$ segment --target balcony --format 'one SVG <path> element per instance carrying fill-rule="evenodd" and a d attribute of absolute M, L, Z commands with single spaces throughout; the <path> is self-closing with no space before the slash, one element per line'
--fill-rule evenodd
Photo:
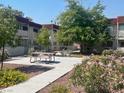
<path fill-rule="evenodd" d="M 119 31 L 118 35 L 118 39 L 121 39 L 119 40 L 124 39 L 124 31 Z"/>

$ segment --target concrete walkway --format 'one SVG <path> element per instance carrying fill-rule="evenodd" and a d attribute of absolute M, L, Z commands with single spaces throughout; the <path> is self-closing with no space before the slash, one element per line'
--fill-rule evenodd
<path fill-rule="evenodd" d="M 32 63 L 29 62 L 29 57 L 17 57 L 12 59 L 15 59 L 11 61 L 7 61 L 6 63 L 22 64 L 29 65 L 38 65 L 47 66 L 54 67 L 54 69 L 48 71 L 33 77 L 33 78 L 30 79 L 25 82 L 19 84 L 11 87 L 5 88 L 7 89 L 0 90 L 0 93 L 35 93 L 39 90 L 43 88 L 52 82 L 59 78 L 73 69 L 74 65 L 82 63 L 81 62 L 81 58 L 67 57 L 56 57 L 56 60 L 58 63 L 45 64 L 40 62 Z"/>

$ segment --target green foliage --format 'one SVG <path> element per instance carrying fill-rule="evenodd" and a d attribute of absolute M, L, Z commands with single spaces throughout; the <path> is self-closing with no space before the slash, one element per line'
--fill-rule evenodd
<path fill-rule="evenodd" d="M 23 73 L 19 71 L 11 70 L 3 70 L 1 71 L 0 72 L 0 87 L 6 87 L 14 85 L 22 82 L 26 80 L 27 80 L 27 78 L 26 74 Z"/>
<path fill-rule="evenodd" d="M 120 50 L 115 50 L 114 53 L 115 56 L 120 57 L 124 56 L 124 52 Z"/>
<path fill-rule="evenodd" d="M 17 22 L 14 14 L 12 8 L 8 7 L 2 7 L 4 8 L 0 8 L 0 45 L 2 46 L 6 44 L 12 45 L 15 44 L 16 34 L 18 26 L 18 23 Z"/>
<path fill-rule="evenodd" d="M 10 7 L 7 7 L 1 6 L 0 11 L 0 48 L 2 48 L 1 64 L 1 70 L 3 67 L 4 54 L 5 50 L 5 45 L 9 45 L 12 46 L 16 45 L 17 38 L 16 34 L 18 27 L 18 23 L 16 19 L 14 10 Z"/>
<path fill-rule="evenodd" d="M 120 93 L 124 88 L 124 84 L 123 69 L 123 65 L 120 60 L 121 59 L 117 58 L 113 60 L 113 57 L 115 56 L 91 56 L 90 59 L 87 60 L 80 65 L 76 66 L 73 74 L 71 78 L 72 81 L 74 85 L 81 86 L 85 87 L 85 89 L 87 93 L 116 93 L 114 92 Z"/>
<path fill-rule="evenodd" d="M 123 65 L 119 67 L 119 72 L 124 73 L 124 65 Z"/>
<path fill-rule="evenodd" d="M 49 34 L 49 30 L 45 28 L 44 28 L 39 31 L 41 32 L 39 32 L 36 40 L 39 45 L 44 45 L 47 49 L 50 43 L 49 37 L 50 35 Z"/>
<path fill-rule="evenodd" d="M 109 49 L 111 50 L 104 50 L 102 53 L 102 55 L 106 56 L 109 55 L 113 54 L 113 50 Z"/>
<path fill-rule="evenodd" d="M 12 11 L 14 15 L 18 16 L 22 16 L 23 18 L 24 14 L 22 11 L 21 11 L 14 9 L 11 8 L 11 6 L 6 7 L 2 4 L 0 4 L 0 7 L 5 8 L 10 8 Z"/>
<path fill-rule="evenodd" d="M 4 58 L 2 59 L 6 60 L 8 57 L 8 55 L 6 51 L 4 54 Z M 0 61 L 2 58 L 2 51 L 0 51 Z"/>
<path fill-rule="evenodd" d="M 69 89 L 66 87 L 62 85 L 56 85 L 54 86 L 53 86 L 51 91 L 49 92 L 52 93 L 71 93 Z"/>
<path fill-rule="evenodd" d="M 86 21 L 88 22 L 89 20 L 89 16 L 87 12 L 78 4 L 79 3 L 74 0 L 67 0 L 68 2 L 68 6 L 67 10 L 60 15 L 58 19 L 59 22 L 61 26 L 61 30 L 63 33 L 64 38 L 63 39 L 67 41 L 65 42 L 71 42 L 71 43 L 75 41 L 79 42 L 83 39 L 84 40 L 85 38 L 83 34 L 87 34 L 87 31 L 85 30 L 89 29 L 87 30 L 91 29 L 86 27 L 88 27 Z M 91 30 L 90 33 L 92 33 Z"/>
<path fill-rule="evenodd" d="M 63 34 L 62 31 L 57 31 L 57 34 L 56 32 L 55 37 L 58 43 L 60 44 L 64 43 L 64 40 L 61 38 L 63 38 Z"/>
<path fill-rule="evenodd" d="M 107 31 L 108 31 L 108 22 L 107 18 L 103 15 L 104 6 L 99 2 L 91 9 L 86 9 L 82 7 L 78 0 L 66 0 L 68 4 L 66 11 L 62 12 L 58 18 L 58 21 L 61 27 L 61 34 L 63 38 L 61 39 L 60 37 L 59 41 L 63 42 L 62 43 L 66 42 L 73 43 L 75 42 L 81 44 L 83 43 L 85 47 L 91 47 L 92 44 L 93 48 L 97 44 L 101 45 L 106 43 L 106 42 L 111 40 L 110 37 L 110 36 Z M 83 48 L 82 46 L 81 48 Z"/>

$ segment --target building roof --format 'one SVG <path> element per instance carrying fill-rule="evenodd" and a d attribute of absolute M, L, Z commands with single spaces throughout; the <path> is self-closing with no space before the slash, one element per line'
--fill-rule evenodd
<path fill-rule="evenodd" d="M 48 29 L 59 29 L 59 26 L 55 24 L 42 24 L 42 26 Z"/>
<path fill-rule="evenodd" d="M 118 24 L 117 23 L 121 24 L 124 23 L 124 16 L 118 16 L 117 18 L 113 18 L 109 19 L 110 23 L 114 25 Z"/>
<path fill-rule="evenodd" d="M 20 16 L 16 16 L 17 21 L 20 21 L 18 22 L 29 24 L 29 25 L 37 28 L 41 28 L 44 27 L 50 29 L 59 29 L 59 26 L 55 24 L 42 24 L 42 25 L 31 21 L 27 18 L 25 18 Z"/>
<path fill-rule="evenodd" d="M 109 18 L 109 22 L 114 25 L 117 24 L 117 19 L 115 18 L 111 18 L 110 20 Z"/>
<path fill-rule="evenodd" d="M 43 26 L 39 24 L 31 21 L 28 19 L 20 16 L 16 16 L 17 21 L 28 24 L 31 26 L 38 28 L 41 28 Z"/>
<path fill-rule="evenodd" d="M 118 19 L 118 23 L 124 23 L 124 16 L 118 16 L 117 19 Z"/>

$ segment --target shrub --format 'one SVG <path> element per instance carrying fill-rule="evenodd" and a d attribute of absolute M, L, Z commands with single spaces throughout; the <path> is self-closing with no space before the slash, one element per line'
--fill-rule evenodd
<path fill-rule="evenodd" d="M 53 86 L 51 91 L 49 92 L 52 93 L 71 93 L 69 89 L 65 86 L 61 85 L 56 85 L 54 86 Z"/>
<path fill-rule="evenodd" d="M 124 52 L 123 52 L 119 50 L 113 50 L 109 49 L 111 50 L 104 50 L 102 53 L 102 55 L 106 56 L 111 55 L 113 55 L 117 57 L 121 57 L 124 56 Z"/>
<path fill-rule="evenodd" d="M 114 54 L 116 57 L 120 57 L 124 56 L 124 52 L 123 52 L 119 50 L 115 50 L 114 53 Z"/>
<path fill-rule="evenodd" d="M 108 50 L 104 50 L 102 53 L 102 55 L 106 56 L 109 55 L 113 54 L 113 51 L 115 50 L 110 50 L 112 49 Z"/>
<path fill-rule="evenodd" d="M 19 71 L 11 70 L 3 70 L 1 71 L 0 72 L 0 87 L 6 87 L 14 85 L 24 81 L 27 80 L 27 76 L 23 73 Z"/>
<path fill-rule="evenodd" d="M 104 56 L 102 57 L 94 56 L 92 57 L 84 63 L 83 63 L 80 65 L 76 66 L 73 74 L 71 78 L 73 84 L 79 86 L 84 86 L 87 93 L 115 93 L 116 90 L 116 92 L 117 93 L 118 93 L 117 91 L 122 91 L 120 90 L 124 89 L 124 79 L 123 68 L 122 63 L 121 65 L 118 60 L 119 59 L 115 60 L 110 59 L 107 55 L 106 57 Z"/>

